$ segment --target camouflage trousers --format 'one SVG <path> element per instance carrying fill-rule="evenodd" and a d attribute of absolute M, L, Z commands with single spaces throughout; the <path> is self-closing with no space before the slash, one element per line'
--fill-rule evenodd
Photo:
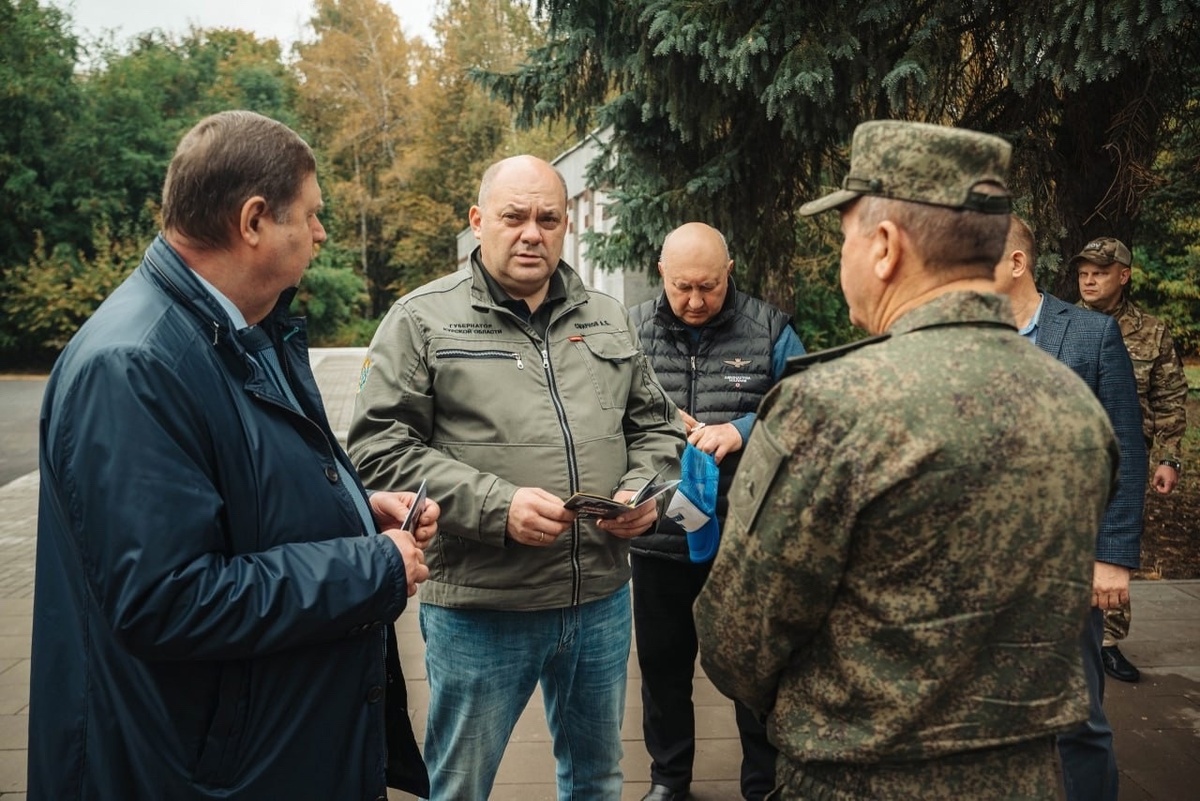
<path fill-rule="evenodd" d="M 1057 801 L 1060 783 L 1055 754 L 1055 737 L 1049 736 L 1023 743 L 916 762 L 867 765 L 844 763 L 796 763 L 781 755 L 777 764 L 777 788 L 767 797 L 769 801 L 926 801 L 938 799 Z"/>
<path fill-rule="evenodd" d="M 1115 645 L 1117 641 L 1124 639 L 1128 634 L 1131 623 L 1131 606 L 1128 602 L 1115 609 L 1104 610 L 1104 634 L 1102 646 L 1107 647 Z"/>

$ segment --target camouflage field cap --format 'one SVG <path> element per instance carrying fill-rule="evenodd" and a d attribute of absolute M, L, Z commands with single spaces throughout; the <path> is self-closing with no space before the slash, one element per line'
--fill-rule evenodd
<path fill-rule="evenodd" d="M 969 130 L 923 123 L 884 120 L 861 123 L 855 130 L 852 141 L 850 170 L 839 190 L 802 206 L 799 214 L 808 216 L 839 207 L 863 195 L 869 195 L 996 214 L 1008 214 L 1010 210 L 1009 196 L 1005 187 L 1012 147 L 1002 138 Z M 976 191 L 976 187 L 985 181 L 998 185 L 1004 194 L 986 194 Z"/>
<path fill-rule="evenodd" d="M 1115 263 L 1127 267 L 1131 266 L 1131 252 L 1120 240 L 1110 237 L 1100 237 L 1089 242 L 1082 251 L 1071 259 L 1071 266 L 1080 261 L 1087 261 L 1102 267 L 1111 265 Z"/>

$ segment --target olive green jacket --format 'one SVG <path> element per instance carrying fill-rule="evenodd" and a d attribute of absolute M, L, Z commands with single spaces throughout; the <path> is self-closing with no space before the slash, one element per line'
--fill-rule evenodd
<path fill-rule="evenodd" d="M 674 405 L 660 385 L 642 351 L 624 305 L 610 296 L 588 288 L 564 261 L 557 267 L 566 287 L 566 300 L 554 308 L 545 339 L 514 313 L 492 301 L 476 249 L 469 268 L 436 280 L 399 299 L 379 326 L 365 363 L 349 437 L 349 452 L 367 488 L 410 491 L 427 479 L 429 496 L 441 505 L 439 532 L 425 554 L 432 576 L 421 588 L 421 602 L 461 608 L 536 610 L 574 605 L 605 597 L 629 581 L 628 543 L 581 519 L 550 548 L 528 548 L 506 538 L 508 508 L 518 487 L 540 487 L 564 499 L 577 490 L 610 496 L 618 488 L 637 488 L 661 469 L 676 473 L 685 438 Z"/>

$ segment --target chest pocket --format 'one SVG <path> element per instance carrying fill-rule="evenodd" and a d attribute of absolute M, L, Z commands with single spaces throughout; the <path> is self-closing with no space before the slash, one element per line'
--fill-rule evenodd
<path fill-rule="evenodd" d="M 633 378 L 631 363 L 638 352 L 626 337 L 608 333 L 596 333 L 571 338 L 575 351 L 585 365 L 602 409 L 625 409 Z"/>

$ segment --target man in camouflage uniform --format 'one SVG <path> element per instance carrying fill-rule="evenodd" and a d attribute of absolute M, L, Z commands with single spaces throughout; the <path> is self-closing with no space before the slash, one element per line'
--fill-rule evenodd
<path fill-rule="evenodd" d="M 1101 237 L 1088 243 L 1071 262 L 1076 265 L 1082 306 L 1110 315 L 1116 320 L 1133 363 L 1141 406 L 1143 435 L 1153 471 L 1150 484 L 1155 492 L 1166 496 L 1175 488 L 1181 472 L 1180 444 L 1186 429 L 1186 399 L 1188 389 L 1182 363 L 1176 351 L 1170 334 L 1162 321 L 1146 313 L 1125 296 L 1131 273 L 1131 252 L 1121 241 L 1110 237 Z M 1106 613 L 1102 656 L 1106 673 L 1119 680 L 1137 683 L 1141 672 L 1120 652 L 1117 642 L 1128 634 L 1132 609 L 1126 604 Z"/>
<path fill-rule="evenodd" d="M 718 687 L 762 714 L 779 753 L 775 799 L 1057 798 L 1053 736 L 1086 719 L 1087 707 L 1078 637 L 1090 602 L 1096 537 L 1116 473 L 1118 447 L 1105 411 L 1088 387 L 1070 370 L 1017 335 L 1009 300 L 993 293 L 993 268 L 1001 256 L 1008 226 L 1008 143 L 986 134 L 915 123 L 875 121 L 857 127 L 844 189 L 802 207 L 803 215 L 837 208 L 842 218 L 841 280 L 852 322 L 877 336 L 848 347 L 794 360 L 802 371 L 785 379 L 766 396 L 732 488 L 721 548 L 695 609 L 703 668 Z M 1120 594 L 1098 587 L 1101 606 L 1117 605 Z"/>

